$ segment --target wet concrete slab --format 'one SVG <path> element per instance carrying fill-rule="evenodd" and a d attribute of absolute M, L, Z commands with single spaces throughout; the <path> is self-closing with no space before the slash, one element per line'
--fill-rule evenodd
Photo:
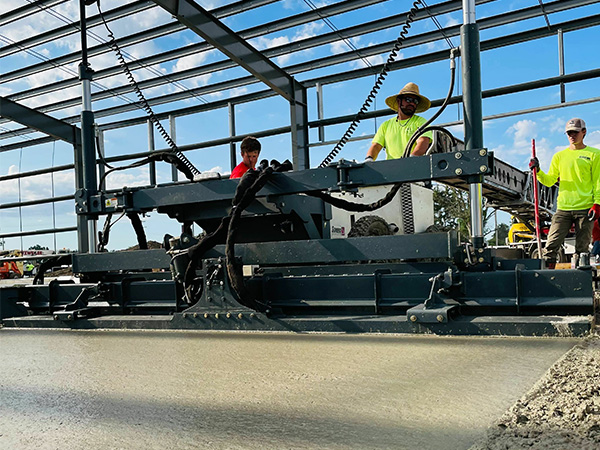
<path fill-rule="evenodd" d="M 0 329 L 0 449 L 420 449 L 466 449 L 559 358 L 578 341 L 574 339 L 527 338 L 492 338 L 380 335 L 306 335 L 278 333 L 152 332 L 140 331 L 75 331 Z"/>

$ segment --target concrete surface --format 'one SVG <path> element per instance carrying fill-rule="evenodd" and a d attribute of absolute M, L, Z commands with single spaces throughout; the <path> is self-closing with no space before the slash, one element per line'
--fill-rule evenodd
<path fill-rule="evenodd" d="M 578 341 L 573 339 L 509 338 L 467 338 L 377 335 L 308 335 L 252 333 L 73 331 L 1 329 L 0 334 L 0 449 L 445 449 L 466 449 L 485 432 L 486 428 L 534 384 L 552 364 Z"/>

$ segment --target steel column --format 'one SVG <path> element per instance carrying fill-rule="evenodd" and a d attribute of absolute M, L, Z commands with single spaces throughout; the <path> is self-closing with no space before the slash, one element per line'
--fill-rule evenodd
<path fill-rule="evenodd" d="M 307 96 L 307 89 L 299 82 L 293 80 L 294 90 L 294 100 L 290 105 L 291 127 L 292 153 L 292 160 L 295 170 L 310 169 L 309 152 L 309 132 L 308 119 Z"/>
<path fill-rule="evenodd" d="M 155 149 L 154 130 L 152 121 L 148 119 L 147 123 L 148 135 L 148 151 L 154 153 Z M 152 160 L 149 164 L 149 171 L 150 185 L 155 186 L 157 185 L 156 176 L 156 162 Z"/>
<path fill-rule="evenodd" d="M 169 115 L 169 131 L 172 142 L 176 144 L 177 140 L 176 133 L 176 125 L 175 116 L 171 115 Z M 171 169 L 172 181 L 178 181 L 178 169 L 173 165 L 171 165 Z"/>
<path fill-rule="evenodd" d="M 76 162 L 75 170 L 82 173 L 83 190 L 82 194 L 87 198 L 97 192 L 96 161 L 94 139 L 94 116 L 91 104 L 91 83 L 93 76 L 93 71 L 89 65 L 87 51 L 87 32 L 85 12 L 85 0 L 79 0 L 81 48 L 81 62 L 79 66 L 79 78 L 81 82 L 82 92 L 81 133 L 81 160 Z M 78 222 L 79 252 L 96 252 L 96 221 L 92 216 L 84 217 L 85 225 Z"/>
<path fill-rule="evenodd" d="M 463 0 L 463 25 L 461 29 L 461 44 L 463 91 L 464 119 L 465 149 L 470 150 L 483 147 L 483 127 L 480 60 L 479 32 L 475 17 L 475 0 Z M 482 183 L 470 184 L 471 237 L 473 245 L 477 248 L 483 247 L 483 240 Z"/>
<path fill-rule="evenodd" d="M 565 75 L 564 52 L 563 29 L 559 29 L 557 34 L 558 36 L 559 68 L 559 74 L 561 77 Z M 560 100 L 563 104 L 566 100 L 565 90 L 565 86 L 564 82 L 560 82 Z"/>
<path fill-rule="evenodd" d="M 323 97 L 322 84 L 318 81 L 316 84 L 316 92 L 317 110 L 317 114 L 318 120 L 322 120 L 324 118 L 323 103 Z M 318 141 L 322 143 L 325 139 L 324 127 L 319 125 L 318 130 Z"/>
<path fill-rule="evenodd" d="M 235 106 L 232 102 L 228 102 L 227 107 L 228 107 L 229 129 L 229 133 L 230 137 L 236 136 L 235 115 Z M 237 165 L 237 155 L 235 142 L 231 141 L 229 142 L 230 156 L 230 164 L 232 172 Z"/>

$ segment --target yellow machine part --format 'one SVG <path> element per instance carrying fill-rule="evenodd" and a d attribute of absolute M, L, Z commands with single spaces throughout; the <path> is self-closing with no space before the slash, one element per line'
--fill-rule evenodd
<path fill-rule="evenodd" d="M 513 223 L 509 229 L 508 238 L 509 243 L 513 243 L 517 242 L 528 241 L 535 239 L 535 234 L 529 229 L 525 223 Z"/>

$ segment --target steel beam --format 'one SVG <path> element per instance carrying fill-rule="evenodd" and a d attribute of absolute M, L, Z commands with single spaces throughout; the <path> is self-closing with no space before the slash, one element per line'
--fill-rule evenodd
<path fill-rule="evenodd" d="M 406 20 L 406 14 L 398 14 L 387 18 L 304 39 L 299 42 L 294 42 L 264 50 L 264 55 L 270 58 L 330 43 L 340 39 L 340 37 L 349 38 L 397 26 Z M 196 68 L 146 80 L 139 82 L 140 88 L 154 87 L 166 83 L 215 72 L 236 66 L 232 61 L 223 60 Z M 132 69 L 165 62 L 180 57 L 208 50 L 209 44 L 202 42 L 128 63 Z M 241 37 L 248 39 L 257 35 L 259 30 L 271 32 L 305 23 L 304 14 L 283 20 L 239 32 Z M 29 97 L 73 86 L 78 80 L 71 78 L 20 92 L 9 96 L 13 100 Z M 408 47 L 428 43 L 442 38 L 443 34 L 439 30 L 430 32 L 407 38 L 402 47 Z M 356 52 L 352 51 L 316 60 L 331 65 L 356 59 Z M 94 101 L 122 93 L 128 93 L 133 89 L 128 85 L 97 92 L 93 95 Z M 323 17 L 344 12 L 352 5 L 345 2 L 341 4 L 330 5 L 319 10 L 319 15 Z M 382 44 L 361 49 L 361 55 L 368 56 L 387 52 L 394 42 Z M 455 0 L 430 7 L 431 14 L 443 14 L 457 9 Z M 96 80 L 120 73 L 121 69 L 118 65 L 110 68 L 100 70 L 93 75 Z M 310 62 L 289 67 L 285 70 L 291 74 L 305 70 L 311 70 L 320 66 Z M 509 23 L 512 15 L 497 22 L 496 17 L 488 18 L 483 26 L 490 27 Z M 77 98 L 45 106 L 45 111 L 71 106 Z M 458 35 L 459 26 L 444 29 L 444 35 L 451 36 Z M 527 8 L 530 16 L 534 17 L 539 12 L 534 8 Z M 246 84 L 254 78 L 238 78 L 240 83 Z M 418 20 L 425 12 L 421 10 L 416 16 Z M 478 0 L 478 4 L 494 0 Z M 446 51 L 443 58 L 447 57 Z"/>
<path fill-rule="evenodd" d="M 316 11 L 311 11 L 250 28 L 240 33 L 241 37 L 248 39 L 310 22 L 321 17 L 328 17 L 384 0 L 346 0 L 342 2 L 320 8 Z M 210 50 L 210 44 L 204 42 L 145 58 L 128 62 L 131 69 L 136 69 L 157 64 L 200 52 Z M 29 75 L 61 65 L 76 62 L 78 58 L 78 53 L 74 52 L 64 56 L 4 74 L 0 74 L 0 81 L 9 81 L 20 77 Z M 160 26 L 117 40 L 117 44 L 121 47 L 138 43 L 160 37 L 166 34 L 183 30 L 184 25 L 177 23 Z M 273 2 L 275 0 L 246 0 L 216 8 L 213 12 L 216 18 L 222 18 Z M 121 73 L 122 69 L 118 65 L 100 71 L 94 75 L 98 79 Z M 90 56 L 105 53 L 109 51 L 104 43 L 89 49 Z M 72 84 L 77 79 L 70 79 L 54 83 L 50 86 L 60 85 L 60 90 Z M 45 87 L 39 87 L 30 91 L 45 89 Z M 495 0 L 481 0 L 482 2 Z"/>
<path fill-rule="evenodd" d="M 398 14 L 381 20 L 358 25 L 337 31 L 322 34 L 266 50 L 263 53 L 270 58 L 332 42 L 341 38 L 349 38 L 396 26 L 406 20 L 406 14 Z M 230 61 L 225 60 L 161 77 L 145 80 L 139 83 L 141 88 L 152 87 L 188 77 L 197 76 L 225 69 L 236 65 Z M 180 57 L 208 50 L 208 44 L 203 42 L 149 57 L 129 62 L 131 69 L 143 67 L 168 61 Z M 241 37 L 248 39 L 267 32 L 272 32 L 305 23 L 310 12 L 302 14 L 239 32 Z M 504 25 L 516 20 L 522 20 L 539 16 L 539 7 L 531 7 L 483 19 L 479 24 L 481 29 Z M 444 28 L 443 34 L 437 30 L 410 37 L 403 42 L 403 47 L 420 45 L 441 39 L 443 35 L 450 37 L 459 35 L 459 26 Z M 75 77 L 24 91 L 11 95 L 10 99 L 15 100 L 70 87 L 78 83 Z M 320 8 L 319 15 L 325 17 L 347 11 L 355 0 Z M 458 2 L 452 1 L 430 7 L 429 12 L 434 15 L 443 14 L 456 10 Z M 361 55 L 366 56 L 387 52 L 394 42 L 390 42 L 361 49 Z M 131 88 L 126 85 L 109 90 L 103 90 L 94 94 L 93 99 L 100 99 L 119 93 L 131 92 Z M 347 61 L 350 54 L 354 56 L 350 59 L 356 59 L 355 51 L 320 59 L 318 61 L 330 61 L 329 65 Z M 577 0 L 548 3 L 549 12 L 561 11 L 570 8 Z M 93 76 L 96 80 L 120 73 L 120 65 L 97 71 Z M 50 105 L 54 110 L 59 104 L 64 107 L 73 106 L 69 103 L 58 102 L 55 106 Z M 422 9 L 414 16 L 419 20 L 425 13 Z M 477 0 L 477 5 L 495 0 Z M 305 64 L 296 66 L 307 66 L 311 69 L 320 67 Z M 290 74 L 294 73 L 291 67 L 286 69 Z M 214 14 L 219 17 L 220 8 Z M 444 52 L 444 60 L 448 52 Z"/>
<path fill-rule="evenodd" d="M 547 36 L 555 34 L 544 27 L 539 29 L 482 42 L 480 50 L 484 51 Z M 371 68 L 360 69 L 327 76 L 306 80 L 302 83 L 307 87 L 312 87 L 318 82 L 325 84 L 335 83 L 370 75 L 377 74 L 383 65 L 378 65 Z M 187 98 L 191 94 L 201 95 L 209 88 L 202 87 L 183 93 L 170 94 L 149 99 L 150 105 L 157 105 L 181 100 Z M 570 32 L 585 26 L 592 26 L 600 24 L 600 14 L 577 21 L 573 21 L 569 24 L 560 24 L 563 29 L 570 28 Z M 108 108 L 96 112 L 96 117 L 101 117 L 136 110 L 136 105 L 123 105 L 118 107 Z M 422 63 L 424 56 L 404 61 L 398 61 L 389 65 L 392 71 Z M 428 58 L 428 62 L 447 59 L 449 52 L 439 52 L 438 58 Z M 577 77 L 577 73 L 560 78 L 563 82 L 576 81 L 570 77 Z M 200 105 L 188 109 L 190 113 L 199 111 L 207 106 Z M 262 92 L 253 94 L 263 96 L 269 93 Z M 595 77 L 595 73 L 589 72 L 586 76 Z M 163 112 L 163 117 L 169 114 Z"/>
<path fill-rule="evenodd" d="M 55 67 L 75 62 L 79 59 L 79 52 L 73 52 L 66 55 L 23 68 L 4 74 L 0 74 L 0 81 L 5 82 L 9 81 Z M 117 41 L 120 47 L 136 44 L 173 33 L 184 29 L 183 25 L 176 23 L 170 23 L 130 35 Z M 254 7 L 257 5 L 265 4 L 265 0 L 257 0 L 236 3 L 237 8 L 233 8 L 231 4 L 223 7 L 226 12 L 220 17 L 222 17 L 247 10 L 249 6 Z M 111 50 L 105 43 L 89 48 L 89 56 L 94 56 L 108 52 Z M 220 13 L 221 8 L 217 8 L 216 12 Z M 273 2 L 268 0 L 267 3 Z"/>
<path fill-rule="evenodd" d="M 566 32 L 600 24 L 600 15 L 596 15 L 556 25 L 549 31 L 547 27 L 481 42 L 482 51 L 542 37 L 554 34 L 558 26 Z M 139 83 L 142 88 L 154 87 L 166 83 L 225 69 L 234 65 L 228 61 L 221 61 L 163 77 L 152 78 Z M 263 54 L 271 57 L 320 45 L 339 39 L 339 33 L 327 33 L 321 35 L 267 50 Z M 176 101 L 192 96 L 206 94 L 219 90 L 243 86 L 253 81 L 254 77 L 243 77 L 217 84 L 171 95 L 165 98 L 163 102 Z M 339 55 L 335 55 L 287 67 L 285 71 L 294 74 L 356 59 L 355 53 L 351 51 Z M 480 29 L 502 25 L 518 19 L 525 19 L 539 15 L 539 7 L 534 7 L 484 19 L 479 23 Z M 432 53 L 395 62 L 390 66 L 394 70 L 439 61 L 447 59 L 447 51 Z M 207 46 L 203 42 L 138 61 L 144 65 L 163 62 L 171 57 L 184 56 L 189 52 L 193 53 L 201 50 L 200 45 L 203 49 Z M 378 72 L 382 66 L 375 66 L 374 68 L 360 69 L 317 79 L 316 82 L 327 84 L 365 76 Z M 72 86 L 77 80 L 70 79 L 11 95 L 10 99 L 26 98 L 43 93 Z M 380 21 L 340 30 L 343 36 L 350 37 L 380 29 Z M 405 39 L 404 47 L 423 44 L 441 38 L 441 32 L 435 31 Z M 67 100 L 47 105 L 38 110 L 46 112 L 68 107 L 78 104 L 79 98 Z M 99 100 L 118 93 L 124 94 L 131 91 L 129 85 L 113 88 L 110 92 L 104 91 L 93 94 L 93 100 Z M 387 51 L 392 43 L 385 43 L 360 50 L 362 54 L 369 56 Z M 95 79 L 112 75 L 121 69 L 117 67 L 102 70 L 94 74 Z M 574 0 L 566 2 L 555 2 L 548 5 L 552 11 L 566 9 Z M 444 34 L 451 36 L 458 35 L 460 26 L 444 29 Z M 399 23 L 403 16 L 402 14 L 386 20 L 394 20 L 389 26 Z M 316 80 L 308 80 L 303 83 L 309 88 Z M 120 113 L 108 108 L 105 115 Z M 116 108 L 128 107 L 132 110 L 131 104 Z M 134 67 L 138 64 L 134 61 L 130 63 Z"/>
<path fill-rule="evenodd" d="M 19 123 L 28 127 L 69 143 L 75 145 L 77 141 L 77 136 L 80 136 L 81 130 L 77 127 L 12 101 L 0 96 L 0 116 Z"/>
<path fill-rule="evenodd" d="M 540 81 L 504 87 L 483 92 L 484 98 L 502 93 L 516 92 L 536 87 L 553 86 L 558 79 L 561 83 L 596 77 L 596 71 L 589 71 L 585 73 L 570 74 L 563 77 L 555 77 Z M 553 31 L 544 27 L 539 29 L 482 42 L 481 49 L 486 50 L 551 35 Z M 371 74 L 373 69 L 368 68 L 305 81 L 305 85 L 310 86 L 319 82 L 325 84 L 338 82 Z M 447 52 L 437 52 L 437 54 L 425 55 L 396 62 L 392 65 L 392 69 L 396 70 L 414 65 L 441 60 L 447 58 Z M 207 105 L 200 105 L 159 114 L 161 120 L 171 114 L 182 115 L 219 108 L 226 106 L 226 102 L 218 101 Z M 596 15 L 574 21 L 555 25 L 553 29 L 558 26 L 564 30 L 571 31 L 600 23 L 600 16 Z M 176 94 L 149 100 L 153 104 L 159 104 L 178 100 L 192 94 L 201 94 L 205 88 L 200 88 L 189 93 Z M 123 121 L 113 124 L 104 125 L 103 129 L 117 128 L 141 123 L 146 121 L 146 116 Z M 50 139 L 44 138 L 28 142 L 0 147 L 0 152 L 51 141 Z M 267 91 L 259 92 L 240 97 L 238 103 L 247 102 L 275 95 Z M 132 110 L 133 106 L 125 105 L 115 109 L 111 108 L 100 111 L 97 116 L 105 116 Z M 340 123 L 347 121 L 345 117 L 325 119 L 324 125 Z M 387 115 L 386 109 L 369 113 L 369 117 L 379 117 Z M 10 136 L 24 134 L 28 131 L 23 129 L 4 134 Z M 69 122 L 77 122 L 77 116 L 64 119 Z M 452 103 L 460 101 L 459 97 L 451 99 Z M 375 66 L 374 70 L 378 70 L 381 66 Z M 292 74 L 296 70 L 288 69 Z M 560 8 L 561 4 L 555 7 Z"/>
<path fill-rule="evenodd" d="M 305 169 L 309 167 L 308 156 L 308 120 L 306 88 L 299 82 L 256 49 L 232 30 L 207 11 L 192 0 L 152 0 L 172 14 L 178 20 L 249 72 L 289 102 L 291 110 L 292 146 L 293 160 L 295 167 Z"/>
<path fill-rule="evenodd" d="M 323 168 L 283 173 L 273 173 L 272 178 L 257 194 L 256 198 L 271 196 L 321 191 L 352 190 L 358 187 L 367 186 L 387 185 L 400 182 L 410 182 L 464 178 L 491 173 L 493 166 L 493 155 L 483 149 L 473 151 L 430 155 L 419 158 L 407 158 L 369 163 L 368 164 L 344 161 Z M 152 189 L 138 188 L 130 188 L 92 198 L 86 205 L 79 202 L 77 207 L 78 213 L 96 213 L 101 214 L 125 210 L 146 211 L 158 208 L 170 208 L 185 205 L 197 204 L 200 198 L 203 203 L 227 201 L 229 206 L 240 180 L 205 180 L 201 182 L 160 186 Z M 109 203 L 110 207 L 106 207 L 106 200 L 113 198 L 117 200 Z"/>
<path fill-rule="evenodd" d="M 197 34 L 279 94 L 291 102 L 296 101 L 294 93 L 294 79 L 286 72 L 258 51 L 245 40 L 207 11 L 192 0 L 152 0 L 157 4 L 173 15 L 179 21 L 192 31 Z"/>
<path fill-rule="evenodd" d="M 77 231 L 77 227 L 65 227 L 63 228 L 46 229 L 40 230 L 30 231 L 26 231 L 11 233 L 6 233 L 0 234 L 0 239 L 5 238 L 9 238 L 16 237 L 37 235 L 58 233 L 67 232 Z"/>
<path fill-rule="evenodd" d="M 59 39 L 79 31 L 79 24 L 76 22 L 61 27 L 52 29 L 38 35 L 32 36 L 17 42 L 3 46 L 0 50 L 0 57 L 6 56 L 39 45 Z M 150 0 L 138 0 L 133 3 L 121 6 L 111 10 L 104 12 L 104 18 L 107 22 L 134 14 L 141 11 L 154 7 Z M 102 18 L 99 14 L 92 17 L 87 20 L 88 27 L 92 27 L 103 23 Z M 31 10 L 32 7 L 39 12 L 39 10 L 36 5 L 28 5 Z"/>
<path fill-rule="evenodd" d="M 47 8 L 66 2 L 68 0 L 38 0 L 33 3 L 22 6 L 11 10 L 5 13 L 0 15 L 0 25 L 4 25 L 26 17 L 30 16 L 34 13 L 39 12 Z"/>
<path fill-rule="evenodd" d="M 12 203 L 0 203 L 0 209 L 7 209 L 19 207 L 30 206 L 51 203 L 66 201 L 68 200 L 73 201 L 74 199 L 74 195 L 64 195 L 66 196 L 53 197 L 36 200 L 25 201 Z"/>

